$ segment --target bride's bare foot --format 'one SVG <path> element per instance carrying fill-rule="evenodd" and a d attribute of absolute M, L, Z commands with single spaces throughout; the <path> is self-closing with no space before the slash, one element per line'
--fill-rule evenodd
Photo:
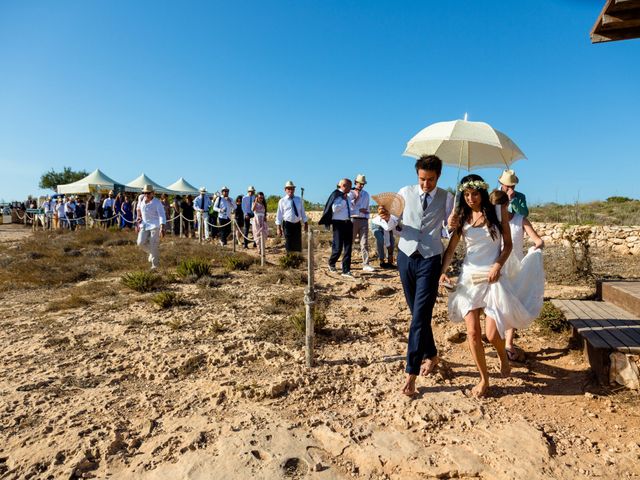
<path fill-rule="evenodd" d="M 505 377 L 509 377 L 511 372 L 511 367 L 509 359 L 507 355 L 505 355 L 504 358 L 500 358 L 500 371 L 502 376 Z"/>
<path fill-rule="evenodd" d="M 472 388 L 471 392 L 474 397 L 479 398 L 485 397 L 489 386 L 489 382 L 481 380 L 479 384 Z"/>
<path fill-rule="evenodd" d="M 403 394 L 410 397 L 414 396 L 416 393 L 415 385 L 416 375 L 411 375 L 410 373 L 407 377 L 406 383 L 402 389 L 402 394 Z"/>
<path fill-rule="evenodd" d="M 429 358 L 423 361 L 421 366 L 420 375 L 425 376 L 426 376 L 434 372 L 435 369 L 439 363 L 439 357 L 435 356 L 436 357 Z"/>

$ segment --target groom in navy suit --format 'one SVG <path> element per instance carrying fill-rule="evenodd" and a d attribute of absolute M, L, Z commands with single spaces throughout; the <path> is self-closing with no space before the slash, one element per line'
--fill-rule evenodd
<path fill-rule="evenodd" d="M 442 237 L 448 235 L 446 224 L 453 208 L 453 194 L 436 186 L 442 170 L 442 161 L 435 155 L 421 156 L 416 162 L 415 167 L 419 184 L 404 187 L 397 193 L 404 198 L 405 207 L 402 215 L 398 257 L 397 262 L 405 297 L 412 315 L 409 334 L 406 366 L 407 380 L 401 392 L 409 396 L 415 395 L 415 381 L 418 374 L 427 375 L 433 372 L 439 361 L 431 326 L 432 314 L 437 295 L 443 250 Z"/>

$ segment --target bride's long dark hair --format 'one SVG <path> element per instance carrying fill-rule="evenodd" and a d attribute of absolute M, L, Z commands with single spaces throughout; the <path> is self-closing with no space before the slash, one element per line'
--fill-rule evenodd
<path fill-rule="evenodd" d="M 498 234 L 502 234 L 502 227 L 501 223 L 498 219 L 494 205 L 490 201 L 487 189 L 483 188 L 478 188 L 481 198 L 481 209 L 487 221 L 490 234 L 493 240 Z M 459 193 L 459 198 L 456 212 L 460 221 L 456 232 L 461 235 L 465 221 L 471 223 L 472 217 L 472 210 L 464 200 L 464 191 Z M 471 174 L 462 178 L 459 186 L 464 185 L 465 183 L 474 181 L 485 182 L 481 176 L 475 174 Z"/>

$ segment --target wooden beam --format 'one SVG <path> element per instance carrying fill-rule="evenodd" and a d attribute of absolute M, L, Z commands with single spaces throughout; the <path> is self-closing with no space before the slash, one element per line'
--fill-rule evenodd
<path fill-rule="evenodd" d="M 634 28 L 640 27 L 640 17 L 636 18 L 623 18 L 619 16 L 604 15 L 602 19 L 601 31 L 606 31 L 623 29 Z"/>

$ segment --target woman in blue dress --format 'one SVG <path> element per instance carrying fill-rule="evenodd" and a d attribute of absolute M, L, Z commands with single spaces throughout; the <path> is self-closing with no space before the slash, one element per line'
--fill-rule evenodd
<path fill-rule="evenodd" d="M 133 223 L 133 208 L 130 199 L 129 195 L 125 195 L 124 200 L 121 205 L 120 210 L 121 217 L 120 218 L 120 229 L 127 228 L 132 228 L 134 224 Z"/>

